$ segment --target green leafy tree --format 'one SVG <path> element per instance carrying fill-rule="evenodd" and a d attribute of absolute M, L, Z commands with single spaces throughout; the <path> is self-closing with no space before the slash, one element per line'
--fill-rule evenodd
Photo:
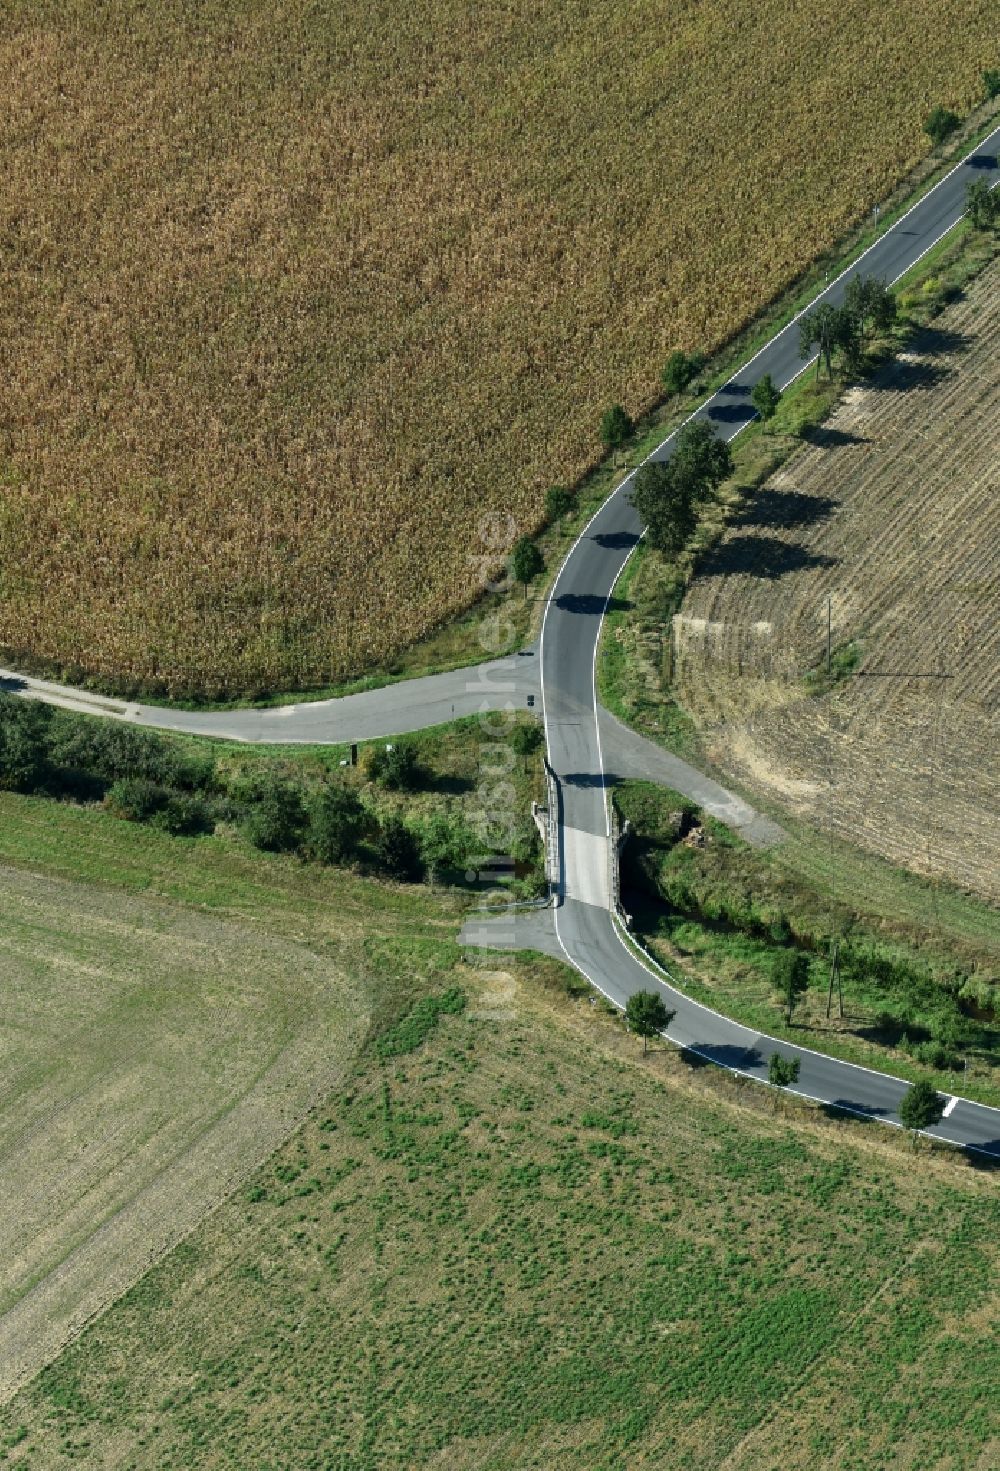
<path fill-rule="evenodd" d="M 982 81 L 985 98 L 991 101 L 1000 95 L 1000 69 L 989 68 L 982 71 Z"/>
<path fill-rule="evenodd" d="M 751 402 L 763 421 L 772 419 L 781 400 L 781 392 L 774 383 L 770 374 L 765 374 L 754 386 L 751 393 Z"/>
<path fill-rule="evenodd" d="M 673 1019 L 674 1012 L 668 1009 L 659 993 L 639 991 L 628 998 L 625 1015 L 630 1029 L 643 1038 L 645 1056 L 649 1039 L 662 1033 Z"/>
<path fill-rule="evenodd" d="M 901 1101 L 899 1109 L 899 1118 L 904 1127 L 912 1132 L 915 1144 L 917 1131 L 929 1128 L 941 1121 L 946 1101 L 944 1097 L 935 1090 L 928 1080 L 921 1080 L 911 1086 Z"/>
<path fill-rule="evenodd" d="M 675 350 L 669 356 L 661 374 L 661 380 L 666 393 L 673 395 L 681 393 L 691 384 L 701 371 L 704 365 L 704 355 L 700 353 L 687 354 L 682 350 Z"/>
<path fill-rule="evenodd" d="M 310 805 L 304 847 L 307 856 L 325 864 L 342 864 L 355 854 L 364 834 L 367 823 L 367 813 L 356 793 L 344 785 L 331 783 L 322 789 Z"/>
<path fill-rule="evenodd" d="M 543 727 L 537 721 L 533 720 L 529 723 L 516 725 L 510 730 L 509 741 L 512 750 L 519 755 L 528 756 L 532 754 L 542 746 L 544 739 Z"/>
<path fill-rule="evenodd" d="M 862 337 L 868 336 L 870 332 L 883 333 L 889 330 L 896 320 L 897 306 L 895 295 L 881 279 L 856 275 L 848 284 L 845 295 L 845 309 L 855 317 Z"/>
<path fill-rule="evenodd" d="M 837 344 L 838 310 L 829 302 L 822 302 L 801 318 L 799 335 L 800 355 L 806 359 L 817 349 L 816 377 L 818 381 L 821 363 L 825 363 L 828 375 L 832 378 L 832 354 Z"/>
<path fill-rule="evenodd" d="M 683 426 L 678 433 L 674 452 L 671 461 L 689 486 L 693 499 L 703 499 L 720 485 L 732 471 L 732 452 L 729 445 L 715 433 L 710 423 L 703 419 L 695 419 Z"/>
<path fill-rule="evenodd" d="M 538 547 L 530 537 L 525 536 L 519 539 L 512 551 L 510 562 L 511 576 L 526 587 L 544 568 L 544 560 Z"/>
<path fill-rule="evenodd" d="M 559 485 L 549 487 L 546 493 L 545 510 L 548 523 L 555 523 L 561 520 L 572 510 L 574 503 L 574 498 L 570 491 Z"/>
<path fill-rule="evenodd" d="M 300 787 L 277 776 L 266 776 L 259 779 L 251 789 L 243 826 L 249 841 L 259 850 L 271 852 L 290 852 L 298 849 L 307 821 L 307 814 Z"/>
<path fill-rule="evenodd" d="M 787 1059 L 777 1052 L 770 1054 L 768 1069 L 768 1079 L 770 1083 L 782 1087 L 790 1085 L 798 1080 L 800 1069 L 800 1062 L 799 1058 Z"/>
<path fill-rule="evenodd" d="M 666 555 L 675 556 L 684 548 L 697 524 L 697 516 L 690 486 L 672 460 L 665 463 L 646 462 L 636 473 L 631 493 L 632 503 L 647 529 L 647 537 L 653 547 Z"/>
<path fill-rule="evenodd" d="M 607 409 L 602 417 L 600 425 L 600 434 L 602 442 L 608 450 L 617 451 L 634 432 L 634 423 L 621 404 L 614 404 Z"/>
<path fill-rule="evenodd" d="M 927 117 L 923 126 L 925 131 L 934 145 L 938 146 L 950 136 L 960 124 L 960 118 L 954 111 L 937 105 Z"/>
<path fill-rule="evenodd" d="M 848 376 L 855 377 L 863 371 L 865 358 L 861 321 L 847 305 L 836 310 L 836 319 L 834 325 L 834 342 L 841 355 L 844 369 Z"/>
<path fill-rule="evenodd" d="M 422 877 L 423 867 L 417 838 L 397 815 L 391 815 L 382 822 L 374 844 L 374 852 L 377 864 L 388 876 L 403 881 L 414 881 Z"/>
<path fill-rule="evenodd" d="M 1000 191 L 992 191 L 984 179 L 973 181 L 966 189 L 966 214 L 973 227 L 978 230 L 985 231 L 992 229 L 1000 222 Z"/>
<path fill-rule="evenodd" d="M 48 736 L 52 713 L 49 707 L 38 702 L 0 693 L 0 788 L 24 792 L 35 791 L 45 783 L 49 772 Z"/>
<path fill-rule="evenodd" d="M 667 462 L 647 462 L 637 472 L 631 494 L 632 502 L 646 526 L 650 544 L 667 555 L 675 555 L 685 546 L 697 524 L 697 503 L 718 486 L 732 470 L 732 455 L 729 446 L 714 433 L 710 424 L 703 420 L 693 420 L 679 431 L 672 456 Z"/>
<path fill-rule="evenodd" d="M 799 999 L 808 990 L 809 968 L 807 957 L 801 952 L 791 949 L 781 950 L 775 957 L 772 966 L 772 977 L 776 988 L 784 1004 L 787 1024 L 791 1023 L 793 1011 Z"/>

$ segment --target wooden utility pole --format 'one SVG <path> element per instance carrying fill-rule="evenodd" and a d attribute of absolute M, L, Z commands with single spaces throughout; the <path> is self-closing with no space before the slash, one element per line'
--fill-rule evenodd
<path fill-rule="evenodd" d="M 828 596 L 827 603 L 827 631 L 826 654 L 828 684 L 832 684 L 832 597 Z"/>

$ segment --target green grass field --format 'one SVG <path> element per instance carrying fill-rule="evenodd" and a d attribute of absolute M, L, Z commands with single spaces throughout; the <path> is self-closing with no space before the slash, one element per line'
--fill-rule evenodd
<path fill-rule="evenodd" d="M 502 970 L 438 972 L 419 992 L 443 997 L 458 978 L 467 1002 L 388 1024 L 346 1083 L 262 1170 L 0 1413 L 0 1441 L 9 1467 L 191 1468 L 488 1471 L 619 1471 L 623 1468 L 871 1468 L 984 1471 L 1000 1448 L 989 1407 L 1000 1364 L 997 1312 L 999 1211 L 993 1178 L 866 1125 L 825 1123 L 793 1103 L 658 1051 L 644 1064 L 635 1041 L 581 996 L 567 996 L 562 968 L 544 960 L 505 962 Z"/>
<path fill-rule="evenodd" d="M 177 839 L 82 807 L 0 793 L 0 924 L 5 1000 L 0 1036 L 0 1162 L 5 1186 L 0 1203 L 0 1395 L 52 1356 L 69 1331 L 122 1291 L 283 1140 L 315 1101 L 342 1077 L 389 988 L 453 961 L 457 901 L 445 892 L 414 891 L 259 853 L 228 838 Z"/>

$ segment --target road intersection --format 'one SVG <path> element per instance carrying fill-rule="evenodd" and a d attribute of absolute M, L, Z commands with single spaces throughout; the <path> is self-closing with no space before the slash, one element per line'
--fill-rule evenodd
<path fill-rule="evenodd" d="M 562 886 L 554 916 L 555 935 L 566 959 L 618 1007 L 639 990 L 659 989 L 674 1016 L 666 1035 L 689 1053 L 764 1082 L 772 1052 L 801 1059 L 799 1081 L 791 1090 L 831 1108 L 899 1125 L 898 1108 L 908 1085 L 895 1078 L 755 1033 L 689 999 L 625 939 L 610 882 L 610 832 L 607 771 L 596 685 L 596 660 L 601 629 L 614 587 L 643 530 L 629 497 L 634 471 L 606 500 L 569 551 L 549 596 L 541 637 L 541 676 L 548 759 L 559 781 L 562 809 Z M 814 300 L 840 305 L 852 276 L 873 276 L 892 284 L 922 258 L 963 217 L 967 185 L 984 177 L 994 188 L 998 180 L 999 127 L 951 171 Z M 767 373 L 782 390 L 809 366 L 801 359 L 797 316 L 690 417 L 707 421 L 720 436 L 731 441 L 756 415 L 749 398 L 754 384 Z M 945 1117 L 930 1133 L 960 1145 L 1000 1157 L 1000 1111 L 950 1096 Z M 676 433 L 658 446 L 649 459 L 665 463 L 674 452 Z"/>
<path fill-rule="evenodd" d="M 525 944 L 559 953 L 619 1008 L 638 990 L 660 989 L 674 1015 L 666 1035 L 689 1055 L 764 1082 L 771 1052 L 800 1059 L 800 1076 L 791 1090 L 832 1109 L 898 1126 L 898 1107 L 908 1085 L 896 1078 L 754 1032 L 690 999 L 633 944 L 616 911 L 610 876 L 608 789 L 616 776 L 641 775 L 676 787 L 755 843 L 779 842 L 782 831 L 730 792 L 621 725 L 597 702 L 595 670 L 600 633 L 612 591 L 643 530 L 629 499 L 630 475 L 605 502 L 572 545 L 546 603 L 540 646 L 491 663 L 335 699 L 252 710 L 188 711 L 115 700 L 0 669 L 0 689 L 92 714 L 164 729 L 252 742 L 336 744 L 396 735 L 491 710 L 522 708 L 541 693 L 549 764 L 557 778 L 560 807 L 560 881 L 551 911 L 522 918 L 488 919 L 465 926 L 465 943 Z M 962 218 L 967 185 L 978 178 L 998 183 L 999 127 L 939 182 L 815 299 L 840 304 L 852 275 L 877 276 L 891 285 Z M 782 389 L 803 371 L 797 317 L 776 335 L 691 417 L 703 419 L 730 440 L 755 417 L 749 398 L 753 385 L 767 372 Z M 950 1095 L 944 1119 L 929 1133 L 966 1148 L 1000 1158 L 1000 1111 Z M 672 434 L 650 458 L 668 460 L 676 442 Z"/>

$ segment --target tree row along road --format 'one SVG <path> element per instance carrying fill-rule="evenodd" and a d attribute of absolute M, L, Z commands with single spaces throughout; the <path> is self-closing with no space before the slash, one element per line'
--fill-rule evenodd
<path fill-rule="evenodd" d="M 565 958 L 618 1007 L 638 990 L 660 990 L 675 1015 L 666 1035 L 678 1045 L 720 1066 L 764 1080 L 771 1052 L 802 1059 L 796 1092 L 825 1104 L 889 1123 L 898 1123 L 898 1107 L 908 1085 L 895 1078 L 764 1037 L 690 1000 L 636 955 L 623 938 L 612 910 L 606 764 L 601 739 L 611 740 L 617 774 L 665 779 L 756 842 L 780 839 L 780 830 L 736 797 L 615 722 L 597 703 L 595 681 L 597 646 L 609 598 L 642 530 L 629 498 L 631 475 L 602 506 L 570 550 L 548 598 L 540 648 L 473 668 L 401 683 L 339 699 L 280 706 L 271 709 L 191 712 L 118 700 L 0 669 L 0 688 L 82 712 L 175 731 L 254 742 L 333 743 L 379 738 L 525 702 L 541 688 L 548 756 L 560 788 L 560 890 L 553 915 L 555 936 Z M 967 184 L 981 178 L 998 182 L 999 127 L 816 299 L 840 305 L 852 275 L 876 276 L 892 284 L 962 218 Z M 753 385 L 767 373 L 783 389 L 803 370 L 796 318 L 694 414 L 730 440 L 756 416 L 749 400 Z M 1000 1111 L 950 1097 L 946 1116 L 932 1134 L 1000 1158 Z M 650 458 L 665 461 L 673 453 L 673 435 Z"/>
<path fill-rule="evenodd" d="M 610 854 L 606 772 L 599 725 L 595 675 L 598 641 L 609 598 L 642 530 L 629 493 L 633 476 L 628 476 L 602 506 L 571 549 L 557 577 L 544 618 L 541 645 L 541 677 L 548 758 L 561 786 L 561 892 L 554 916 L 556 936 L 567 959 L 618 1007 L 639 990 L 659 990 L 674 1015 L 666 1035 L 674 1042 L 711 1062 L 765 1080 L 771 1052 L 802 1059 L 798 1082 L 792 1090 L 831 1107 L 896 1125 L 906 1085 L 898 1079 L 762 1036 L 699 1005 L 674 988 L 639 957 L 621 935 L 610 888 Z M 859 275 L 895 282 L 963 217 L 967 185 L 985 177 L 993 187 L 998 179 L 999 127 L 814 300 L 841 306 L 850 278 Z M 767 373 L 782 390 L 807 367 L 800 356 L 798 317 L 777 334 L 691 417 L 704 420 L 721 436 L 730 441 L 756 416 L 749 397 L 755 383 Z M 1000 1110 L 949 1097 L 945 1118 L 930 1133 L 961 1145 L 1000 1156 Z M 652 461 L 668 461 L 674 450 L 674 435 L 652 452 Z"/>

